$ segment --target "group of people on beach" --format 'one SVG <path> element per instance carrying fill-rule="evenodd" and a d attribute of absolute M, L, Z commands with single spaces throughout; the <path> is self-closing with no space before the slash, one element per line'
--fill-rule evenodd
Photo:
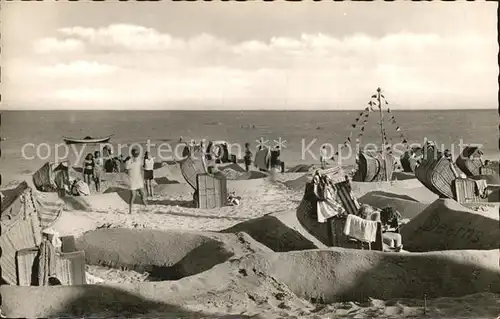
<path fill-rule="evenodd" d="M 102 177 L 105 171 L 105 163 L 111 161 L 118 159 L 119 163 L 118 168 L 113 170 L 113 172 L 123 172 L 127 173 L 130 193 L 130 214 L 132 210 L 132 205 L 138 192 L 144 205 L 147 205 L 147 199 L 154 196 L 152 180 L 154 179 L 154 158 L 150 156 L 149 152 L 145 152 L 142 161 L 139 157 L 139 151 L 136 149 L 132 149 L 131 156 L 118 158 L 112 156 L 110 149 L 106 149 L 102 151 L 107 157 L 101 156 L 100 150 L 93 153 L 88 153 L 83 162 L 83 181 L 78 178 L 73 181 L 70 192 L 73 196 L 86 195 L 91 195 L 90 187 L 95 184 L 95 191 L 100 193 L 101 187 Z"/>

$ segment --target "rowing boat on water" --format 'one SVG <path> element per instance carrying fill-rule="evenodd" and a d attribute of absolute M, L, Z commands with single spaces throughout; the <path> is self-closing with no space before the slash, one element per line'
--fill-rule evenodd
<path fill-rule="evenodd" d="M 101 143 L 105 143 L 109 141 L 111 139 L 112 135 L 108 135 L 110 136 L 104 137 L 95 138 L 88 136 L 82 139 L 80 138 L 63 137 L 63 141 L 64 140 L 66 144 L 82 144 Z"/>

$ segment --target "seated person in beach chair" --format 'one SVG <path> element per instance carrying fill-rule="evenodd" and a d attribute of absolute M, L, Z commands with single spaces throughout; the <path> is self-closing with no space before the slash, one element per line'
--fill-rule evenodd
<path fill-rule="evenodd" d="M 373 219 L 378 217 L 382 225 L 383 233 L 383 241 L 391 250 L 400 251 L 403 247 L 402 238 L 399 232 L 399 220 L 401 219 L 401 215 L 394 207 L 388 206 L 378 211 L 380 212 L 375 213 Z"/>
<path fill-rule="evenodd" d="M 382 242 L 389 247 L 390 251 L 399 251 L 403 248 L 401 235 L 399 233 L 399 221 L 401 217 L 400 213 L 392 207 L 389 206 L 382 209 L 383 210 L 378 210 L 374 208 L 369 205 L 363 204 L 359 211 L 359 216 L 362 218 L 373 221 L 380 222 L 382 227 Z"/>
<path fill-rule="evenodd" d="M 383 250 L 382 239 L 381 223 L 377 221 L 373 221 L 364 219 L 360 216 L 352 214 L 348 214 L 346 217 L 343 232 L 347 237 L 348 242 L 357 245 L 351 248 L 374 250 Z"/>
<path fill-rule="evenodd" d="M 81 180 L 82 179 L 76 178 L 78 179 L 75 179 L 71 187 L 70 191 L 71 195 L 76 196 L 86 196 L 90 195 L 90 190 L 88 184 Z"/>

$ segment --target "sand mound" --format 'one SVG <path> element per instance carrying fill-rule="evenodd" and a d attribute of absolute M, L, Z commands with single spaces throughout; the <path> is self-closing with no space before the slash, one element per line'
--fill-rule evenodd
<path fill-rule="evenodd" d="M 414 173 L 399 171 L 401 172 L 393 172 L 392 179 L 395 180 L 401 180 L 399 181 L 411 179 L 416 179 L 415 175 Z"/>
<path fill-rule="evenodd" d="M 244 168 L 238 164 L 234 163 L 230 163 L 232 164 L 222 165 L 218 166 L 218 169 L 221 171 L 225 171 L 223 170 L 229 169 L 234 171 L 239 172 L 241 173 L 246 172 Z"/>
<path fill-rule="evenodd" d="M 306 175 L 302 175 L 302 176 L 293 180 L 290 180 L 283 182 L 283 185 L 292 190 L 299 191 L 303 191 L 305 187 L 305 186 L 309 181 L 310 180 L 310 176 Z"/>
<path fill-rule="evenodd" d="M 273 314 L 273 318 L 312 315 L 318 312 L 307 300 L 329 302 L 337 300 L 366 300 L 370 297 L 379 299 L 412 298 L 422 299 L 424 293 L 430 298 L 437 296 L 460 296 L 480 292 L 498 292 L 500 288 L 500 272 L 498 268 L 499 251 L 455 251 L 428 253 L 402 254 L 340 249 L 279 253 L 257 253 L 230 260 L 203 273 L 184 278 L 178 281 L 167 282 L 61 287 L 27 287 L 5 286 L 0 287 L 3 299 L 2 311 L 10 317 L 89 316 L 127 316 L 136 315 L 162 317 L 167 313 L 176 317 L 224 317 L 220 314 L 232 314 L 241 317 L 262 313 Z"/>
<path fill-rule="evenodd" d="M 497 266 L 500 255 L 499 250 L 481 251 L 451 251 L 428 253 L 386 253 L 371 251 L 344 249 L 338 249 L 266 254 L 253 254 L 242 258 L 239 267 L 264 273 L 287 285 L 297 296 L 308 299 L 312 297 L 321 298 L 328 302 L 339 300 L 365 300 L 369 297 L 381 299 L 402 298 L 420 298 L 426 293 L 428 297 L 449 296 L 459 296 L 480 292 L 500 292 L 500 271 Z"/>
<path fill-rule="evenodd" d="M 111 211 L 124 210 L 128 209 L 127 201 L 117 192 L 106 192 L 103 194 L 94 194 L 87 196 L 67 196 L 62 198 L 65 204 L 64 209 L 67 211 L 71 211 L 75 210 L 82 211 L 91 211 L 102 212 Z M 128 190 L 123 190 L 123 194 L 124 193 L 130 194 Z"/>
<path fill-rule="evenodd" d="M 298 172 L 306 173 L 315 168 L 315 165 L 311 164 L 307 165 L 303 164 L 298 164 L 300 165 L 297 165 L 288 169 L 287 172 L 290 173 L 300 173 Z"/>
<path fill-rule="evenodd" d="M 180 168 L 178 164 L 174 164 L 170 165 L 166 164 L 154 170 L 154 175 L 155 179 L 161 178 L 165 178 L 171 181 L 176 181 L 180 183 L 184 183 L 185 181 L 184 177 L 182 175 Z"/>
<path fill-rule="evenodd" d="M 481 211 L 474 211 L 465 207 L 450 199 L 439 199 L 430 205 L 421 213 L 412 220 L 401 229 L 401 233 L 404 239 L 405 250 L 414 251 L 430 251 L 460 249 L 498 249 L 500 242 L 500 233 L 498 229 L 499 218 L 498 211 L 491 210 Z"/>
<path fill-rule="evenodd" d="M 428 204 L 418 202 L 410 197 L 403 195 L 394 194 L 383 192 L 370 192 L 358 199 L 361 203 L 370 205 L 379 208 L 383 208 L 387 206 L 391 206 L 397 209 L 402 215 L 403 219 L 412 219 L 423 211 L 428 207 Z"/>
<path fill-rule="evenodd" d="M 242 232 L 247 233 L 251 237 L 260 243 L 277 252 L 296 250 L 301 250 L 318 248 L 311 238 L 305 230 L 301 232 L 288 225 L 281 220 L 280 215 L 266 215 L 258 218 L 243 222 L 222 231 L 222 233 L 237 233 Z M 289 212 L 288 215 L 296 214 L 294 212 Z"/>
<path fill-rule="evenodd" d="M 416 179 L 407 179 L 409 180 L 382 182 L 351 182 L 353 192 L 358 198 L 370 192 L 377 191 L 381 191 L 393 194 L 406 195 L 422 203 L 431 203 L 439 197 L 433 193 Z"/>
<path fill-rule="evenodd" d="M 179 231 L 164 231 L 145 229 L 133 229 L 116 228 L 112 229 L 100 229 L 89 232 L 77 240 L 77 247 L 86 252 L 86 264 L 106 266 L 114 268 L 125 268 L 143 272 L 148 271 L 152 280 L 175 280 L 208 270 L 214 266 L 224 262 L 234 255 L 267 250 L 243 234 L 237 234 L 233 236 L 223 236 L 207 233 Z"/>
<path fill-rule="evenodd" d="M 63 211 L 61 215 L 57 220 L 51 227 L 53 229 L 58 232 L 60 236 L 66 236 L 70 235 L 74 236 L 78 236 L 90 230 L 97 229 L 102 223 L 94 219 L 91 219 L 86 216 L 81 215 L 78 211 Z"/>
<path fill-rule="evenodd" d="M 268 177 L 268 174 L 263 172 L 255 171 L 248 171 L 250 172 L 233 170 L 233 169 L 228 167 L 223 170 L 219 171 L 219 173 L 227 179 L 230 180 L 242 180 L 259 179 Z M 236 165 L 238 164 L 234 164 L 232 165 Z"/>

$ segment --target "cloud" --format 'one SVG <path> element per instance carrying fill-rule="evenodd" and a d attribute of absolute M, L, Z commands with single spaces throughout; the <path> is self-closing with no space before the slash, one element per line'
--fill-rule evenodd
<path fill-rule="evenodd" d="M 83 51 L 84 47 L 84 43 L 80 40 L 74 39 L 68 38 L 70 39 L 59 39 L 51 37 L 50 38 L 46 38 L 38 40 L 34 44 L 34 51 L 40 54 L 63 53 L 79 52 Z"/>
<path fill-rule="evenodd" d="M 37 53 L 52 51 L 52 55 L 39 55 L 29 62 L 37 66 L 21 73 L 26 79 L 23 83 L 20 75 L 11 77 L 10 87 L 15 86 L 25 95 L 26 82 L 43 81 L 48 76 L 53 80 L 43 88 L 52 87 L 54 99 L 75 100 L 69 97 L 85 92 L 94 97 L 92 101 L 98 103 L 100 98 L 108 103 L 146 105 L 176 102 L 188 104 L 192 102 L 235 107 L 242 105 L 264 105 L 295 108 L 320 107 L 360 108 L 378 85 L 385 89 L 391 102 L 401 105 L 428 106 L 429 101 L 448 106 L 466 105 L 474 101 L 475 105 L 492 106 L 496 104 L 498 66 L 497 61 L 498 45 L 494 38 L 472 33 L 458 36 L 401 32 L 376 37 L 357 33 L 338 38 L 325 33 L 300 34 L 295 37 L 274 36 L 264 41 L 250 39 L 234 42 L 204 33 L 184 38 L 175 37 L 152 28 L 126 24 L 116 24 L 100 28 L 74 27 L 59 29 L 60 38 L 49 38 L 36 42 Z M 472 78 L 475 84 L 473 89 L 469 86 Z M 11 65 L 9 74 L 13 74 L 15 68 Z M 37 90 L 34 84 L 30 89 Z"/>
<path fill-rule="evenodd" d="M 58 64 L 50 66 L 44 66 L 39 68 L 40 74 L 51 77 L 60 77 L 83 76 L 95 76 L 107 74 L 112 73 L 118 69 L 118 67 L 110 65 L 97 63 L 98 62 L 80 61 L 77 61 L 66 64 Z"/>
<path fill-rule="evenodd" d="M 115 93 L 111 90 L 100 88 L 82 87 L 77 88 L 56 90 L 54 94 L 54 98 L 61 100 L 83 102 L 108 101 L 114 99 Z"/>

